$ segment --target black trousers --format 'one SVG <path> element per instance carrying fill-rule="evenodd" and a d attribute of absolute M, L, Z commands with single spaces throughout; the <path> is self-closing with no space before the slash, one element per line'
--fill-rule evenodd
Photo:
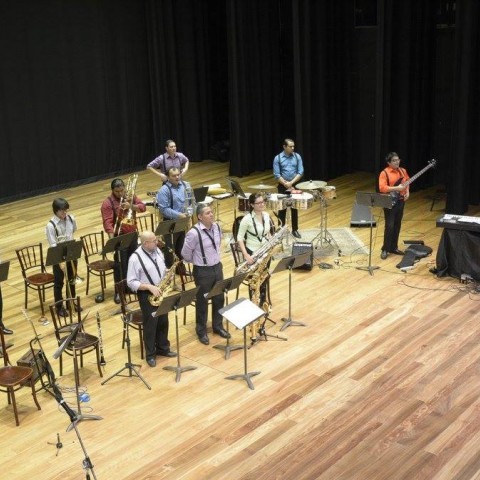
<path fill-rule="evenodd" d="M 156 306 L 152 306 L 148 300 L 150 292 L 146 291 L 138 291 L 137 295 L 142 312 L 143 318 L 143 333 L 146 356 L 146 359 L 155 358 L 157 353 L 167 353 L 170 349 L 170 343 L 168 339 L 168 332 L 169 328 L 168 313 L 157 317 L 151 315 L 156 312 L 157 308 Z"/>
<path fill-rule="evenodd" d="M 402 200 L 398 200 L 396 204 L 390 209 L 384 209 L 385 224 L 384 235 L 384 240 L 382 250 L 389 252 L 394 252 L 398 247 L 398 241 L 400 232 L 404 209 L 405 202 Z"/>
<path fill-rule="evenodd" d="M 291 222 L 292 220 L 291 230 L 294 231 L 298 230 L 298 210 L 294 208 L 291 208 Z M 285 225 L 287 209 L 283 209 L 278 211 L 278 217 L 279 219 L 282 223 L 282 225 Z M 279 193 L 283 194 L 286 192 L 286 188 L 282 185 L 278 184 L 277 188 L 278 192 Z"/>
<path fill-rule="evenodd" d="M 126 278 L 127 274 L 128 266 L 128 262 L 130 257 L 138 246 L 138 233 L 132 237 L 132 242 L 125 248 L 120 248 L 115 251 L 114 256 L 114 278 L 115 284 Z"/>
<path fill-rule="evenodd" d="M 64 284 L 65 276 L 65 272 L 58 263 L 57 265 L 53 265 L 54 283 L 54 298 L 56 302 L 63 300 L 63 296 L 62 292 Z M 70 298 L 75 298 L 76 294 L 76 287 L 75 282 L 76 278 L 77 264 L 79 262 L 75 261 L 66 263 L 67 267 L 67 279 L 68 285 L 66 289 L 67 298 L 70 294 Z"/>
<path fill-rule="evenodd" d="M 208 301 L 204 295 L 210 291 L 217 281 L 223 280 L 223 272 L 222 263 L 212 266 L 193 266 L 193 277 L 196 285 L 199 289 L 196 296 L 196 331 L 198 338 L 207 334 Z M 224 305 L 224 295 L 221 294 L 216 296 L 212 297 L 212 327 L 215 331 L 223 328 L 222 315 L 218 312 Z"/>
<path fill-rule="evenodd" d="M 172 251 L 174 251 L 176 256 L 181 259 L 182 258 L 181 253 L 185 239 L 185 232 L 181 231 L 173 234 L 164 236 L 165 245 L 164 254 L 166 267 L 169 268 L 173 265 L 174 261 L 174 257 Z"/>

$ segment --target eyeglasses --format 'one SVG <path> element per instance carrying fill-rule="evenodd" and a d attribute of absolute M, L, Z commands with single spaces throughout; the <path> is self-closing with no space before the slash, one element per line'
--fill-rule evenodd
<path fill-rule="evenodd" d="M 265 201 L 261 201 L 259 202 L 255 202 L 254 205 L 258 205 L 265 204 Z"/>

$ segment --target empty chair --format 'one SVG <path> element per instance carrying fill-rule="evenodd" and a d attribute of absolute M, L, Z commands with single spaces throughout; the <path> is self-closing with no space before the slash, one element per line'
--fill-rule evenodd
<path fill-rule="evenodd" d="M 15 250 L 21 267 L 22 275 L 24 279 L 25 293 L 25 308 L 28 308 L 28 290 L 32 289 L 37 291 L 41 307 L 42 317 L 45 315 L 44 307 L 45 297 L 45 292 L 46 288 L 53 288 L 54 284 L 54 275 L 46 270 L 43 257 L 43 250 L 42 243 L 38 243 Z"/>
<path fill-rule="evenodd" d="M 88 234 L 81 237 L 85 261 L 87 266 L 87 273 L 86 294 L 88 295 L 89 290 L 90 274 L 100 277 L 101 292 L 102 290 L 101 297 L 98 301 L 103 301 L 105 295 L 106 281 L 107 275 L 113 275 L 114 261 L 107 258 L 107 257 L 103 252 L 105 244 L 104 231 Z"/>
<path fill-rule="evenodd" d="M 15 395 L 15 392 L 24 386 L 29 386 L 31 389 L 33 398 L 38 410 L 41 409 L 37 399 L 33 381 L 31 381 L 33 373 L 33 369 L 29 367 L 19 366 L 12 366 L 9 359 L 3 333 L 0 328 L 1 345 L 3 354 L 4 366 L 0 368 L 0 391 L 6 393 L 8 398 L 8 404 L 12 404 L 16 423 L 19 427 L 19 422 L 18 413 Z"/>
<path fill-rule="evenodd" d="M 230 243 L 230 246 L 233 258 L 234 259 L 235 269 L 234 276 L 237 269 L 235 268 L 243 262 L 244 262 L 244 257 L 242 252 L 239 246 L 238 242 L 235 241 Z M 245 280 L 241 283 L 249 287 L 249 284 L 247 280 Z M 236 297 L 237 300 L 239 296 L 239 288 L 237 288 Z"/>
<path fill-rule="evenodd" d="M 75 298 L 70 298 L 65 300 L 67 308 L 67 316 L 64 317 L 58 314 L 58 307 L 64 301 L 60 301 L 50 305 L 49 307 L 55 330 L 55 334 L 59 347 L 64 342 L 76 326 L 81 320 L 81 313 L 80 296 Z M 66 346 L 59 358 L 60 376 L 63 375 L 63 352 L 73 357 L 80 357 L 80 367 L 83 367 L 83 355 L 95 350 L 97 362 L 97 366 L 100 376 L 103 377 L 100 362 L 100 356 L 99 341 L 98 337 L 85 332 L 83 325 L 71 343 Z M 79 373 L 76 369 L 76 384 L 79 385 Z"/>
<path fill-rule="evenodd" d="M 137 295 L 128 289 L 126 279 L 125 279 L 115 284 L 116 290 L 120 298 L 120 303 L 122 314 L 125 319 L 129 318 L 129 326 L 138 331 L 139 335 L 141 354 L 141 358 L 144 359 L 143 327 L 143 317 L 138 300 Z M 125 346 L 126 336 L 126 332 L 124 328 L 123 332 L 122 343 L 122 350 Z"/>

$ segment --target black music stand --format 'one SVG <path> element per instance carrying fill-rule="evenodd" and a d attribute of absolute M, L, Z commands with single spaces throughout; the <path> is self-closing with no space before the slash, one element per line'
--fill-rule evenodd
<path fill-rule="evenodd" d="M 131 377 L 135 375 L 137 377 L 142 381 L 149 390 L 151 390 L 151 386 L 145 380 L 138 370 L 141 366 L 138 364 L 133 364 L 131 357 L 131 345 L 129 331 L 129 327 L 133 314 L 131 312 L 126 315 L 121 315 L 122 320 L 124 325 L 125 341 L 127 348 L 127 363 L 124 364 L 124 366 L 101 383 L 103 385 L 116 376 Z M 121 373 L 125 370 L 128 370 L 128 375 L 124 375 Z"/>
<path fill-rule="evenodd" d="M 73 262 L 79 259 L 82 253 L 82 241 L 68 240 L 67 241 L 59 243 L 54 247 L 48 247 L 47 256 L 45 263 L 46 266 L 51 266 L 58 265 L 63 262 L 65 262 L 64 280 L 66 284 L 67 298 L 72 298 L 71 292 L 70 281 L 68 273 L 68 263 L 70 262 L 73 274 L 72 281 L 75 281 L 76 275 L 76 269 Z"/>
<path fill-rule="evenodd" d="M 192 288 L 193 289 L 163 298 L 154 316 L 158 317 L 171 311 L 174 310 L 175 314 L 176 339 L 177 359 L 177 366 L 166 366 L 162 368 L 165 370 L 176 371 L 176 382 L 179 383 L 182 372 L 196 369 L 198 367 L 190 366 L 182 367 L 180 363 L 180 346 L 179 337 L 178 314 L 178 309 L 183 308 L 191 304 L 195 298 L 199 287 Z"/>
<path fill-rule="evenodd" d="M 247 273 L 243 273 L 226 279 L 220 280 L 214 285 L 212 289 L 209 293 L 205 294 L 205 298 L 208 299 L 223 293 L 225 297 L 225 306 L 228 306 L 228 291 L 238 288 L 241 284 L 247 275 Z M 225 351 L 225 360 L 229 359 L 232 351 L 244 348 L 244 345 L 230 345 L 230 338 L 226 338 L 226 345 L 219 344 L 212 347 Z M 227 333 L 229 333 L 229 323 L 227 320 L 226 329 Z"/>
<path fill-rule="evenodd" d="M 236 205 L 238 205 L 238 197 L 246 198 L 245 194 L 239 183 L 234 179 L 230 177 L 225 177 L 235 198 L 234 207 L 234 220 L 237 216 L 236 211 Z"/>
<path fill-rule="evenodd" d="M 106 254 L 114 252 L 121 249 L 128 249 L 138 232 L 135 231 L 109 238 L 105 244 L 101 253 L 102 256 L 106 256 Z M 120 258 L 118 258 L 118 262 L 120 266 L 120 274 L 122 280 L 124 277 L 122 269 L 122 263 Z"/>
<path fill-rule="evenodd" d="M 233 380 L 240 379 L 244 379 L 251 390 L 255 390 L 251 378 L 261 373 L 260 371 L 248 372 L 247 363 L 247 340 L 246 327 L 261 317 L 265 315 L 265 312 L 251 301 L 244 298 L 240 298 L 219 311 L 222 315 L 238 329 L 243 329 L 244 345 L 244 373 L 225 377 L 227 379 Z"/>
<path fill-rule="evenodd" d="M 8 275 L 9 271 L 10 261 L 8 261 L 0 263 L 0 282 L 6 281 L 8 279 Z"/>
<path fill-rule="evenodd" d="M 378 207 L 390 209 L 393 207 L 393 201 L 392 197 L 388 194 L 384 194 L 373 192 L 356 192 L 356 204 L 362 205 L 370 207 L 370 212 L 373 207 Z M 373 276 L 373 271 L 380 268 L 379 266 L 371 266 L 372 252 L 373 224 L 374 223 L 370 221 L 369 260 L 368 266 L 356 267 L 357 269 L 367 271 Z"/>
<path fill-rule="evenodd" d="M 190 220 L 190 217 L 181 217 L 181 218 L 169 220 L 165 220 L 159 223 L 156 228 L 155 232 L 154 232 L 156 236 L 172 235 L 181 231 L 185 231 L 188 227 L 188 224 Z"/>
<path fill-rule="evenodd" d="M 306 326 L 306 324 L 302 322 L 294 321 L 292 318 L 291 306 L 292 294 L 292 270 L 299 267 L 303 265 L 308 261 L 311 254 L 310 252 L 305 252 L 297 255 L 292 255 L 281 259 L 273 271 L 272 274 L 286 270 L 290 271 L 289 272 L 288 295 L 289 308 L 288 306 L 288 317 L 284 317 L 281 319 L 284 323 L 280 329 L 281 332 L 290 326 Z"/>
<path fill-rule="evenodd" d="M 79 393 L 78 386 L 78 363 L 76 350 L 73 345 L 74 372 L 75 380 L 75 386 L 77 405 L 77 411 L 75 414 L 75 419 L 67 429 L 67 432 L 76 427 L 76 424 L 82 420 L 101 420 L 103 417 L 96 415 L 86 415 L 82 414 L 81 410 Z M 57 359 L 70 344 L 74 344 L 75 339 L 77 336 L 89 314 L 88 311 L 83 320 L 71 326 L 72 330 L 70 334 L 66 337 L 62 343 L 58 348 L 53 355 L 53 358 Z"/>

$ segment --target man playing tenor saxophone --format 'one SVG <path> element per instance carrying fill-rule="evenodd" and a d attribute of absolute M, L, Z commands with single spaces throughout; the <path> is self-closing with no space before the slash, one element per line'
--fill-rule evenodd
<path fill-rule="evenodd" d="M 140 234 L 141 244 L 131 256 L 128 263 L 127 282 L 129 288 L 137 294 L 143 317 L 144 342 L 147 362 L 150 367 L 156 367 L 156 356 L 176 357 L 177 353 L 170 350 L 170 343 L 168 339 L 168 332 L 169 326 L 167 313 L 158 317 L 153 316 L 158 307 L 150 303 L 149 296 L 160 297 L 168 285 L 162 285 L 162 281 L 165 277 L 170 278 L 169 272 L 166 268 L 163 254 L 157 246 L 157 238 L 153 232 L 145 231 Z"/>

